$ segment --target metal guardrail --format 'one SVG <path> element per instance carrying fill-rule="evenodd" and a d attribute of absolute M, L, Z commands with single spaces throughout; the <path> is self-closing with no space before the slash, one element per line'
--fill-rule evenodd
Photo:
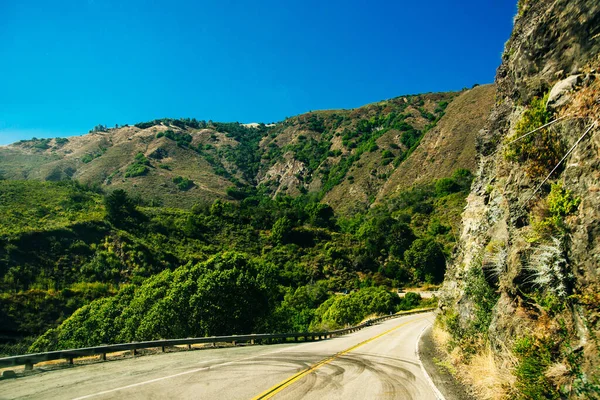
<path fill-rule="evenodd" d="M 235 344 L 243 342 L 254 344 L 277 339 L 293 339 L 297 341 L 302 337 L 305 341 L 312 340 L 321 340 L 357 331 L 381 321 L 406 315 L 431 311 L 436 308 L 428 308 L 402 312 L 372 319 L 356 326 L 332 331 L 267 334 L 234 335 L 226 336 L 218 336 L 195 338 L 172 339 L 137 342 L 122 344 L 106 345 L 93 347 L 37 353 L 0 358 L 0 367 L 24 365 L 26 369 L 32 369 L 34 364 L 46 361 L 65 359 L 72 365 L 74 358 L 97 355 L 101 355 L 102 360 L 106 360 L 106 354 L 123 351 L 133 351 L 135 356 L 137 350 L 152 348 L 160 348 L 164 352 L 166 347 L 185 345 L 191 346 L 195 344 L 220 343 L 231 343 Z"/>

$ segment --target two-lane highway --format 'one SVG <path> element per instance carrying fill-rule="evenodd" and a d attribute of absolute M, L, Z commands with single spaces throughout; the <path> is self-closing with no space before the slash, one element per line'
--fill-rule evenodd
<path fill-rule="evenodd" d="M 393 398 L 402 399 L 436 399 L 435 395 L 422 372 L 415 350 L 417 340 L 422 330 L 433 322 L 433 313 L 425 313 L 396 318 L 339 338 L 307 343 L 215 349 L 152 355 L 131 359 L 99 363 L 52 371 L 0 382 L 0 399 L 24 398 L 55 399 L 164 399 L 168 398 L 187 399 L 349 399 Z"/>

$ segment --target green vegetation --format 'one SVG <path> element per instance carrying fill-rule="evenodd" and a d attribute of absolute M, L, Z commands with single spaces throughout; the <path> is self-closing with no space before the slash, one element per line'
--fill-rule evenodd
<path fill-rule="evenodd" d="M 150 163 L 143 153 L 140 152 L 136 154 L 134 161 L 127 168 L 125 172 L 125 177 L 135 177 L 145 175 L 149 170 L 148 165 L 149 167 Z"/>
<path fill-rule="evenodd" d="M 439 267 L 445 263 L 444 255 L 439 244 L 432 239 L 419 239 L 414 241 L 411 246 L 404 254 L 404 258 L 406 265 L 410 266 L 414 271 L 415 280 L 431 283 L 438 283 L 442 282 L 444 275 L 444 269 Z"/>
<path fill-rule="evenodd" d="M 323 302 L 315 312 L 315 317 L 309 329 L 312 330 L 331 330 L 340 328 L 346 325 L 355 325 L 359 323 L 369 315 L 376 314 L 389 314 L 397 311 L 401 300 L 397 295 L 380 287 L 369 287 L 347 295 L 340 295 L 334 296 Z"/>
<path fill-rule="evenodd" d="M 515 162 L 523 163 L 527 174 L 534 177 L 545 175 L 556 166 L 566 151 L 565 145 L 560 135 L 550 128 L 544 128 L 534 133 L 526 136 L 511 144 L 507 147 L 504 154 L 506 159 Z M 515 126 L 514 135 L 506 139 L 507 142 L 511 142 L 540 127 L 549 122 L 552 116 L 546 109 L 548 94 L 542 98 L 534 98 L 524 112 L 521 118 Z"/>
<path fill-rule="evenodd" d="M 120 160 L 100 178 L 108 182 L 120 172 L 126 178 L 151 175 L 142 179 L 119 179 L 120 188 L 138 187 L 135 197 L 120 189 L 103 192 L 70 182 L 53 183 L 0 181 L 0 319 L 4 341 L 0 353 L 20 352 L 35 341 L 30 351 L 133 340 L 227 333 L 298 331 L 355 324 L 368 317 L 433 304 L 410 294 L 400 300 L 396 288 L 442 282 L 447 258 L 454 248 L 458 217 L 473 176 L 462 170 L 447 178 L 410 188 L 379 205 L 342 216 L 322 200 L 327 192 L 347 178 L 363 183 L 360 169 L 365 163 L 370 179 L 384 181 L 392 171 L 391 163 L 398 164 L 415 149 L 424 133 L 437 122 L 451 99 L 451 95 L 408 96 L 354 110 L 309 113 L 273 126 L 166 119 L 135 125 L 140 129 L 154 128 L 157 136 L 131 135 L 125 145 L 110 144 L 110 134 L 94 135 L 99 151 L 79 154 L 82 168 L 100 168 L 109 160 Z M 301 183 L 298 196 L 273 195 L 274 191 L 285 192 L 286 188 L 277 181 L 256 184 L 262 172 L 290 155 L 305 166 L 296 177 Z M 186 165 L 210 163 L 219 185 L 225 184 L 217 196 L 200 196 L 205 182 L 187 193 L 197 178 Z M 161 189 L 198 203 L 188 210 L 163 207 L 162 198 L 144 190 L 142 183 L 162 178 Z M 50 160 L 56 152 L 31 152 Z M 34 142 L 22 146 L 52 146 L 52 142 Z M 109 156 L 85 165 L 109 150 Z"/>
<path fill-rule="evenodd" d="M 0 180 L 0 238 L 12 237 L 26 232 L 45 231 L 64 228 L 77 223 L 85 223 L 103 220 L 102 198 L 94 191 L 72 181 L 66 181 L 54 183 L 43 183 L 32 181 L 18 181 Z"/>
<path fill-rule="evenodd" d="M 173 179 L 173 183 L 175 183 L 179 189 L 180 190 L 184 191 L 189 189 L 194 186 L 194 184 L 192 180 L 179 176 L 174 178 Z"/>
<path fill-rule="evenodd" d="M 238 123 L 212 123 L 218 132 L 223 132 L 229 137 L 237 141 L 238 145 L 234 147 L 227 146 L 219 152 L 224 159 L 234 164 L 241 173 L 244 180 L 251 184 L 255 184 L 258 170 L 260 166 L 261 156 L 259 149 L 259 144 L 262 138 L 269 134 L 271 129 L 260 123 L 257 127 L 247 127 Z"/>
<path fill-rule="evenodd" d="M 441 316 L 440 321 L 452 336 L 450 352 L 455 347 L 460 347 L 467 357 L 471 356 L 479 350 L 487 340 L 488 331 L 492 317 L 492 310 L 498 300 L 499 296 L 496 291 L 488 282 L 481 266 L 477 264 L 468 270 L 465 279 L 465 297 L 469 299 L 473 307 L 473 317 L 464 323 L 460 323 L 458 316 L 454 311 L 446 310 Z"/>
<path fill-rule="evenodd" d="M 449 222 L 437 208 L 437 202 L 446 202 L 458 193 L 439 197 L 431 186 L 427 189 L 413 189 L 400 197 L 413 199 L 405 208 L 396 203 L 356 216 L 351 220 L 339 220 L 328 205 L 317 202 L 313 196 L 269 198 L 249 187 L 238 189 L 240 199 L 236 204 L 217 200 L 211 204 L 199 204 L 190 211 L 145 206 L 144 199 L 134 199 L 121 189 L 104 195 L 71 182 L 53 183 L 0 181 L 2 206 L 11 213 L 2 213 L 4 231 L 0 237 L 0 315 L 7 337 L 14 337 L 1 348 L 6 352 L 17 351 L 43 334 L 31 350 L 35 350 L 184 335 L 302 330 L 318 326 L 341 326 L 354 323 L 372 314 L 387 313 L 428 304 L 410 296 L 400 301 L 393 291 L 399 286 L 439 280 L 445 267 L 444 257 L 413 257 L 422 241 L 435 253 L 445 250 L 447 235 L 442 228 L 429 229 L 428 225 L 449 226 Z M 410 219 L 411 208 L 423 210 L 423 203 L 430 204 L 430 214 L 416 222 Z M 42 220 L 31 210 L 43 203 L 51 210 Z M 194 325 L 174 317 L 189 306 Z M 412 191 L 427 194 L 417 198 Z"/>
<path fill-rule="evenodd" d="M 103 155 L 107 150 L 106 148 L 102 147 L 97 151 L 92 153 L 88 153 L 84 155 L 81 159 L 82 162 L 87 164 L 88 163 L 99 157 Z"/>
<path fill-rule="evenodd" d="M 158 133 L 156 137 L 159 138 L 163 137 L 163 136 L 176 142 L 178 146 L 185 148 L 189 146 L 192 140 L 192 136 L 190 134 L 182 132 L 176 132 L 172 130 L 166 130 L 166 131 Z"/>
<path fill-rule="evenodd" d="M 203 129 L 207 127 L 207 122 L 203 120 L 200 121 L 193 118 L 192 119 L 188 118 L 173 119 L 169 118 L 164 118 L 146 122 L 142 122 L 135 124 L 135 127 L 142 129 L 150 128 L 157 125 L 174 126 L 183 129 L 187 128 L 187 127 L 195 129 Z"/>
<path fill-rule="evenodd" d="M 552 362 L 550 343 L 546 340 L 543 340 L 528 336 L 517 341 L 514 348 L 514 352 L 518 359 L 518 365 L 515 371 L 517 379 L 516 385 L 519 391 L 519 399 L 557 399 L 561 397 L 544 373 Z"/>
<path fill-rule="evenodd" d="M 564 218 L 573 213 L 579 205 L 580 199 L 573 196 L 573 193 L 567 189 L 564 189 L 560 183 L 551 184 L 551 189 L 548 197 L 541 202 L 538 208 L 535 209 L 531 217 L 532 221 L 533 233 L 529 240 L 533 242 L 543 240 L 547 241 L 556 236 L 565 235 L 568 231 Z"/>
<path fill-rule="evenodd" d="M 30 140 L 20 140 L 18 143 L 23 146 L 26 147 L 33 149 L 40 150 L 46 150 L 51 148 L 50 143 L 52 139 L 48 138 L 44 139 L 39 139 L 35 137 L 34 137 Z"/>
<path fill-rule="evenodd" d="M 425 96 L 406 96 L 382 103 L 366 106 L 360 109 L 349 111 L 344 110 L 333 113 L 313 112 L 288 119 L 272 130 L 273 138 L 291 128 L 303 133 L 297 136 L 297 140 L 281 146 L 275 141 L 268 142 L 263 151 L 262 158 L 271 165 L 278 161 L 282 161 L 282 155 L 292 153 L 295 159 L 304 163 L 305 170 L 299 178 L 301 187 L 309 184 L 317 178 L 321 181 L 321 189 L 318 195 L 322 197 L 346 179 L 351 180 L 348 175 L 350 169 L 359 165 L 366 155 L 377 151 L 380 147 L 377 141 L 389 131 L 399 131 L 400 145 L 393 143 L 381 150 L 381 159 L 378 166 L 384 166 L 393 162 L 395 168 L 417 148 L 424 134 L 437 124 L 452 96 L 443 96 L 432 114 L 424 108 Z M 336 137 L 340 137 L 343 150 L 331 148 Z M 425 121 L 425 126 L 419 129 L 415 127 L 424 124 L 412 115 L 416 110 Z M 334 159 L 343 154 L 344 158 Z"/>

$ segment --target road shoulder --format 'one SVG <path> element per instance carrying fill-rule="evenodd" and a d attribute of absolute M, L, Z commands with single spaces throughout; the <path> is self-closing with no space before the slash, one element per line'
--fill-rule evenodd
<path fill-rule="evenodd" d="M 430 326 L 423 334 L 420 339 L 419 346 L 419 357 L 425 369 L 436 387 L 447 400 L 478 400 L 467 393 L 467 388 L 453 377 L 447 369 L 439 365 L 439 360 L 442 360 L 444 357 L 443 353 L 437 349 L 432 337 L 432 329 Z"/>

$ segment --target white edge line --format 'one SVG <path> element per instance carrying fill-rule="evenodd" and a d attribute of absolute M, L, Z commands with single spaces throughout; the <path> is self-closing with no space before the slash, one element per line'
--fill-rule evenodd
<path fill-rule="evenodd" d="M 75 398 L 72 400 L 82 400 L 122 390 L 140 386 L 176 377 L 194 373 L 210 369 L 237 363 L 251 359 L 259 358 L 268 355 L 286 351 L 291 346 L 286 346 L 285 348 L 266 353 L 247 357 L 213 365 L 190 370 L 175 374 L 137 383 L 124 386 L 90 394 Z M 437 389 L 426 372 L 421 362 L 418 350 L 418 344 L 425 328 L 421 333 L 417 341 L 417 356 L 422 369 L 429 383 L 438 397 L 439 400 L 446 400 Z M 299 344 L 292 347 L 298 348 L 313 344 L 313 342 L 308 342 L 307 343 Z M 212 359 L 204 362 L 216 361 L 220 359 Z M 405 315 L 410 317 L 411 314 Z"/>
<path fill-rule="evenodd" d="M 438 400 L 446 400 L 442 393 L 441 393 L 432 380 L 430 376 L 424 366 L 422 362 L 419 350 L 419 344 L 422 337 L 424 333 L 428 328 L 432 327 L 432 325 L 428 325 L 423 328 L 416 342 L 416 354 L 422 371 L 428 383 L 434 392 Z"/>

